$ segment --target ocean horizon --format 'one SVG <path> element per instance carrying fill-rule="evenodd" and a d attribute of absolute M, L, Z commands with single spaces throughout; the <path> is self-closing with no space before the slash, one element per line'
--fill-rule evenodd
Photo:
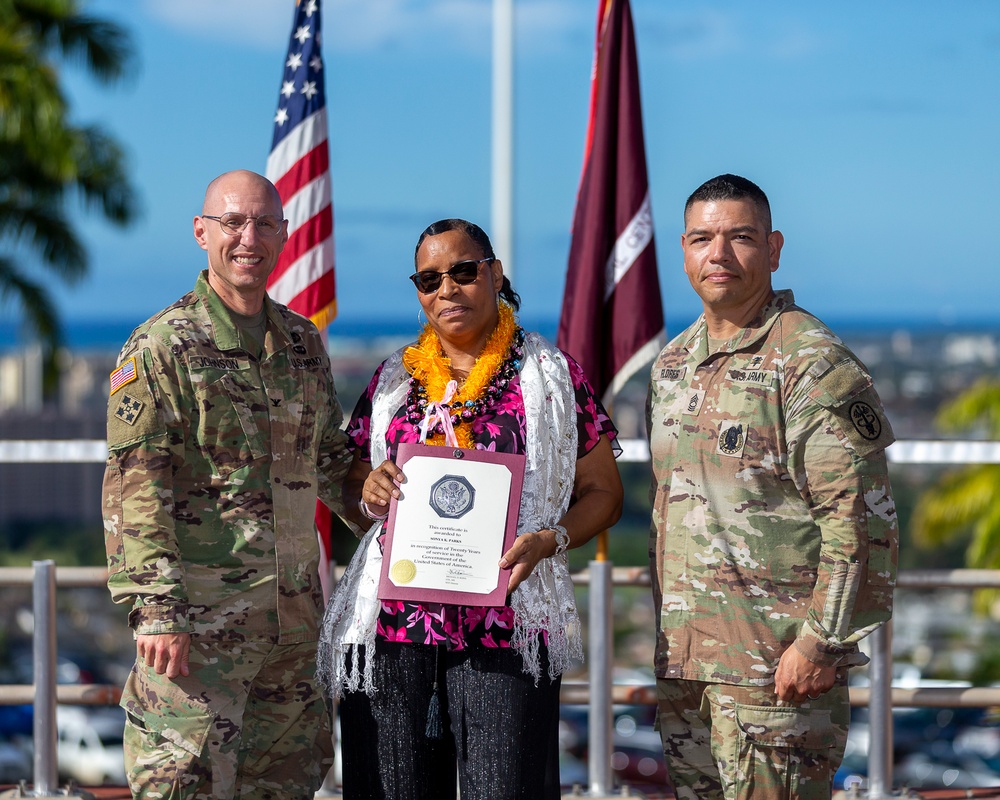
<path fill-rule="evenodd" d="M 968 319 L 960 321 L 946 322 L 940 319 L 843 317 L 823 319 L 831 329 L 844 338 L 906 331 L 912 335 L 940 335 L 952 333 L 1000 332 L 1000 319 Z M 118 349 L 142 320 L 127 318 L 113 319 L 69 319 L 63 321 L 64 340 L 69 349 L 90 350 Z M 415 316 L 408 314 L 404 316 L 367 317 L 343 315 L 334 320 L 329 329 L 330 339 L 359 339 L 415 337 L 420 332 Z M 19 348 L 32 341 L 19 323 L 0 319 L 0 350 Z M 522 316 L 521 323 L 527 329 L 536 331 L 555 341 L 558 326 L 558 316 L 536 317 Z M 676 335 L 691 322 L 694 318 L 667 324 L 667 336 Z"/>

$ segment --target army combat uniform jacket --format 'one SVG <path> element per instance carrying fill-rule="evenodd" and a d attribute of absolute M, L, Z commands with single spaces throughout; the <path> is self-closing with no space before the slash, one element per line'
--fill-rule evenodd
<path fill-rule="evenodd" d="M 265 298 L 266 330 L 260 360 L 254 356 L 203 271 L 194 290 L 135 330 L 123 349 L 111 381 L 103 507 L 111 593 L 115 602 L 132 604 L 130 623 L 137 634 L 188 632 L 199 637 L 229 641 L 254 640 L 285 644 L 315 641 L 322 605 L 314 521 L 316 495 L 335 508 L 339 505 L 340 483 L 349 462 L 328 355 L 316 327 L 308 320 Z"/>
<path fill-rule="evenodd" d="M 791 291 L 778 292 L 750 325 L 712 354 L 703 316 L 667 346 L 652 366 L 647 419 L 654 476 L 650 544 L 651 574 L 659 616 L 655 664 L 657 677 L 746 685 L 769 685 L 782 652 L 793 645 L 817 665 L 844 666 L 866 662 L 856 643 L 890 616 L 896 569 L 897 524 L 884 451 L 894 438 L 865 366 L 818 320 L 795 305 Z"/>

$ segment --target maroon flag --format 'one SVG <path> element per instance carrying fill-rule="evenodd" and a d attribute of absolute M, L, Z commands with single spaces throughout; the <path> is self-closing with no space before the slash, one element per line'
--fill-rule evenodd
<path fill-rule="evenodd" d="M 633 373 L 656 356 L 665 343 L 664 317 L 658 278 L 644 144 L 637 59 L 629 0 L 599 0 L 596 46 L 592 80 L 590 113 L 582 174 L 574 218 L 565 292 L 557 339 L 558 346 L 578 360 L 599 395 L 608 403 Z"/>
<path fill-rule="evenodd" d="M 322 331 L 335 318 L 336 306 L 332 200 L 324 71 L 321 50 L 321 17 L 320 0 L 297 0 L 274 124 L 271 151 L 267 161 L 266 175 L 278 189 L 288 223 L 289 239 L 268 282 L 268 292 L 272 299 L 311 319 Z M 320 578 L 328 595 L 330 541 L 332 524 L 331 511 L 318 500 L 315 518 L 321 550 Z"/>

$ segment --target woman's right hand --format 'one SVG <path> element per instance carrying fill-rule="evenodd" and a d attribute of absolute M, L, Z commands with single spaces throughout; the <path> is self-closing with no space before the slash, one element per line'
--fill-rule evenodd
<path fill-rule="evenodd" d="M 362 490 L 361 499 L 369 508 L 374 516 L 382 517 L 388 512 L 388 506 L 392 498 L 399 498 L 401 494 L 398 486 L 405 480 L 404 474 L 391 460 L 387 459 L 369 473 L 365 479 Z"/>
<path fill-rule="evenodd" d="M 345 515 L 362 533 L 371 527 L 372 519 L 384 517 L 388 512 L 388 506 L 392 497 L 400 497 L 399 485 L 404 479 L 404 475 L 392 461 L 387 460 L 373 470 L 370 463 L 355 454 L 343 486 Z M 367 505 L 370 516 L 361 507 L 362 501 Z"/>

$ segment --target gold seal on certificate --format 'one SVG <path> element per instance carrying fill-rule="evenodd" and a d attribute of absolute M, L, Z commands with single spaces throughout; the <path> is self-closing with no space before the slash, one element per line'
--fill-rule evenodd
<path fill-rule="evenodd" d="M 410 583 L 416 577 L 416 565 L 411 561 L 407 559 L 399 559 L 391 564 L 390 569 L 390 575 L 393 581 L 398 584 L 403 585 Z"/>
<path fill-rule="evenodd" d="M 395 460 L 406 476 L 401 498 L 391 500 L 379 591 L 379 598 L 485 606 L 500 606 L 505 603 L 508 573 L 501 570 L 497 562 L 515 538 L 525 460 L 523 455 L 416 444 L 401 444 Z"/>

